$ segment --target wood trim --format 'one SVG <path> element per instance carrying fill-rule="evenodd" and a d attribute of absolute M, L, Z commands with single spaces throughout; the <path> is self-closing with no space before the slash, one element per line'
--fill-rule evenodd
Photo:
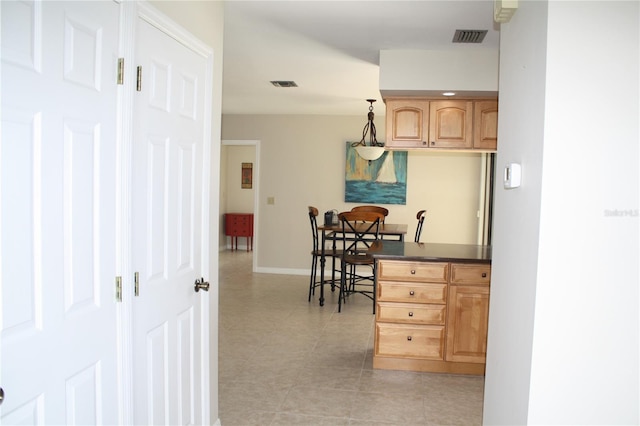
<path fill-rule="evenodd" d="M 373 360 L 373 369 L 384 369 L 410 371 L 444 373 L 458 374 L 481 375 L 485 375 L 485 364 L 477 363 L 451 362 L 435 360 L 413 359 L 405 359 L 376 356 Z"/>

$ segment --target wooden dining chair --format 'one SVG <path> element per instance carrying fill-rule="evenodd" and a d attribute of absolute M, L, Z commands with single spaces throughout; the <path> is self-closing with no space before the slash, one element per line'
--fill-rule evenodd
<path fill-rule="evenodd" d="M 308 211 L 311 228 L 313 245 L 311 252 L 312 258 L 309 288 L 308 301 L 310 302 L 313 295 L 315 295 L 315 289 L 322 284 L 317 278 L 317 268 L 322 256 L 322 250 L 320 246 L 321 242 L 319 238 L 319 235 L 317 223 L 318 209 L 312 206 L 308 206 Z M 334 247 L 327 247 L 324 254 L 325 258 L 331 258 L 332 266 L 331 291 L 335 291 L 335 276 L 337 259 L 341 257 L 342 253 L 342 250 L 338 250 Z"/>
<path fill-rule="evenodd" d="M 378 240 L 380 224 L 384 216 L 380 213 L 368 211 L 341 212 L 338 216 L 342 226 L 341 239 L 342 237 L 341 278 L 338 312 L 341 312 L 342 304 L 350 294 L 359 293 L 369 297 L 373 302 L 373 314 L 376 310 L 376 295 L 375 262 L 373 258 L 368 252 L 369 248 Z M 365 267 L 370 268 L 370 273 L 364 274 L 356 269 L 359 267 Z"/>
<path fill-rule="evenodd" d="M 356 211 L 373 212 L 379 213 L 383 215 L 382 220 L 383 224 L 387 215 L 388 217 L 389 211 L 387 208 L 382 207 L 373 205 L 359 205 L 361 206 L 356 206 L 351 209 L 352 212 Z"/>
<path fill-rule="evenodd" d="M 417 222 L 417 226 L 414 240 L 415 242 L 419 242 L 421 234 L 426 213 L 426 210 L 419 210 L 416 216 Z"/>

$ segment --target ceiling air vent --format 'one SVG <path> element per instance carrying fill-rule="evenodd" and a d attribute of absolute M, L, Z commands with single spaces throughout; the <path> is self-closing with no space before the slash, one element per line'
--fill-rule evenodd
<path fill-rule="evenodd" d="M 489 30 L 456 30 L 452 42 L 455 43 L 481 43 Z"/>
<path fill-rule="evenodd" d="M 272 84 L 276 87 L 298 87 L 296 83 L 293 81 L 271 81 L 271 85 Z"/>

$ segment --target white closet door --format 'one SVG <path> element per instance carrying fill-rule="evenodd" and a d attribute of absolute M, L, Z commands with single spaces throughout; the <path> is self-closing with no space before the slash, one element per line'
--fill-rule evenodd
<path fill-rule="evenodd" d="M 134 420 L 136 424 L 200 424 L 207 422 L 209 377 L 208 340 L 208 292 L 194 292 L 195 281 L 206 275 L 207 229 L 209 197 L 206 172 L 208 135 L 206 125 L 211 118 L 207 116 L 205 94 L 211 90 L 207 81 L 207 58 L 142 19 L 138 19 L 136 26 L 136 64 L 142 67 L 141 91 L 134 95 L 133 179 L 132 198 L 133 225 L 132 236 L 134 270 L 139 273 L 139 294 L 133 302 L 133 344 Z"/>
<path fill-rule="evenodd" d="M 115 298 L 117 89 L 116 74 L 120 5 L 112 1 L 91 2 L 1 1 L 2 49 L 2 141 L 0 151 L 1 323 L 0 380 L 5 396 L 0 412 L 1 424 L 112 424 L 119 422 L 117 350 L 118 317 Z"/>

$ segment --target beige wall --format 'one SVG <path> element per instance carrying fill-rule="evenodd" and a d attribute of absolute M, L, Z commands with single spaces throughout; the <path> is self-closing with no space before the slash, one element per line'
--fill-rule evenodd
<path fill-rule="evenodd" d="M 224 187 L 221 187 L 221 199 L 225 199 L 225 210 L 221 213 L 253 213 L 254 209 L 254 186 L 251 188 L 241 188 L 241 171 L 242 163 L 255 163 L 255 147 L 251 146 L 231 146 L 227 145 L 222 147 L 221 154 L 221 162 L 225 163 L 225 170 Z"/>
<path fill-rule="evenodd" d="M 406 49 L 380 50 L 380 79 L 379 86 L 382 96 L 404 95 L 415 96 L 420 93 L 429 94 L 440 96 L 444 89 L 453 90 L 460 95 L 469 96 L 497 96 L 498 90 L 498 75 L 499 53 L 497 49 L 475 49 L 447 50 L 443 51 Z"/>
<path fill-rule="evenodd" d="M 222 134 L 224 140 L 260 140 L 260 175 L 259 198 L 256 208 L 258 216 L 257 233 L 254 249 L 257 256 L 258 271 L 306 274 L 309 269 L 311 240 L 307 212 L 307 205 L 314 205 L 322 212 L 333 209 L 340 211 L 351 209 L 355 203 L 344 203 L 345 141 L 359 140 L 367 116 L 253 115 L 223 115 Z M 417 210 L 428 209 L 421 242 L 463 243 L 475 244 L 477 236 L 481 154 L 471 153 L 424 153 L 410 152 L 408 158 L 407 205 L 386 205 L 390 210 L 387 222 L 409 224 L 408 240 L 413 240 Z M 376 125 L 378 134 L 384 134 L 384 118 L 377 110 Z M 267 205 L 267 197 L 275 197 L 275 204 Z"/>
<path fill-rule="evenodd" d="M 256 149 L 255 145 L 228 145 L 224 140 L 221 149 L 221 160 L 220 215 L 220 249 L 231 249 L 231 239 L 225 235 L 224 228 L 224 220 L 223 215 L 226 213 L 254 213 L 254 202 L 257 183 L 255 177 L 258 171 L 255 164 L 256 154 Z M 252 188 L 241 188 L 241 171 L 242 163 L 252 163 L 254 172 L 254 180 Z M 240 249 L 245 249 L 248 242 L 246 238 L 239 238 L 237 242 Z"/>

